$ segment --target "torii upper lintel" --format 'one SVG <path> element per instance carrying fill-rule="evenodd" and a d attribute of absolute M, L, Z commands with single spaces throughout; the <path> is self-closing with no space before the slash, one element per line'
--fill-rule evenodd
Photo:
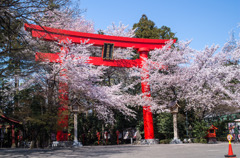
<path fill-rule="evenodd" d="M 74 43 L 78 43 L 79 44 L 82 42 L 89 40 L 87 43 L 91 43 L 95 46 L 103 46 L 105 42 L 106 43 L 114 43 L 114 47 L 118 47 L 123 48 L 132 47 L 137 50 L 144 47 L 149 49 L 150 50 L 162 48 L 169 40 L 163 39 L 152 39 L 134 38 L 126 37 L 114 36 L 95 34 L 91 33 L 87 33 L 72 31 L 47 27 L 30 24 L 25 24 L 24 26 L 26 30 L 31 32 L 32 33 L 32 37 L 40 38 L 45 40 L 56 41 L 69 39 L 70 40 Z"/>

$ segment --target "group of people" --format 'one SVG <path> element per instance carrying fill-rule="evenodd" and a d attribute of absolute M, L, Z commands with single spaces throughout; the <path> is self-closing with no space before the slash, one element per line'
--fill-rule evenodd
<path fill-rule="evenodd" d="M 234 126 L 230 125 L 229 129 L 229 133 L 233 136 L 234 142 L 238 142 L 239 140 L 239 136 L 238 138 L 239 132 L 238 126 L 232 125 Z"/>

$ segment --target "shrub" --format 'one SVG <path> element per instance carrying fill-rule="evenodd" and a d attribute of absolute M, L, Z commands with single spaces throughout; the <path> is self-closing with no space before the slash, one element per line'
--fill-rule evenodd
<path fill-rule="evenodd" d="M 199 143 L 201 143 L 206 144 L 207 142 L 207 140 L 203 138 L 200 138 Z"/>
<path fill-rule="evenodd" d="M 200 139 L 199 138 L 195 138 L 194 140 L 193 138 L 193 143 L 199 143 L 200 141 Z"/>
<path fill-rule="evenodd" d="M 171 141 L 171 139 L 162 139 L 164 140 L 160 140 L 160 144 L 169 144 Z"/>
<path fill-rule="evenodd" d="M 210 127 L 208 127 L 206 122 L 202 121 L 196 121 L 193 125 L 193 129 L 192 133 L 193 131 L 193 136 L 199 139 L 202 138 L 204 138 L 207 134 L 207 129 Z"/>
<path fill-rule="evenodd" d="M 225 142 L 223 141 L 227 142 L 228 141 L 226 137 L 218 137 L 217 139 L 218 141 L 222 141 Z"/>

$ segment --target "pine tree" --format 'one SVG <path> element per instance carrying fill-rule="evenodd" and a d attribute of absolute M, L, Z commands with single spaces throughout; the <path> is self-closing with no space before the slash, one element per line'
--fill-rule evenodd
<path fill-rule="evenodd" d="M 140 38 L 158 39 L 159 39 L 159 30 L 153 21 L 149 20 L 145 14 L 144 13 L 137 24 L 136 22 L 133 26 L 133 29 L 136 29 L 135 36 L 135 37 Z"/>
<path fill-rule="evenodd" d="M 136 22 L 133 26 L 133 29 L 136 29 L 135 33 L 135 37 L 137 38 L 141 38 L 158 39 L 178 39 L 175 37 L 175 33 L 172 32 L 170 28 L 166 26 L 162 26 L 161 28 L 158 28 L 153 21 L 148 19 L 148 18 L 144 13 L 137 24 Z"/>

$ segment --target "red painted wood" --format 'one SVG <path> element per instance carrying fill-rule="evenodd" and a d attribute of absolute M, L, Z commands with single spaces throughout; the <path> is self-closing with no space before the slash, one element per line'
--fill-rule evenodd
<path fill-rule="evenodd" d="M 12 148 L 15 148 L 16 147 L 15 140 L 15 132 L 14 125 L 12 125 Z"/>
<path fill-rule="evenodd" d="M 43 53 L 37 52 L 35 55 L 35 61 L 48 62 L 58 63 L 62 63 L 63 62 L 59 60 L 59 53 Z"/>
<path fill-rule="evenodd" d="M 116 60 L 104 60 L 100 57 L 89 57 L 89 59 L 88 63 L 98 66 L 102 65 L 106 66 L 115 67 L 124 67 L 128 68 L 140 66 L 140 61 L 139 59 L 133 60 L 122 59 Z"/>
<path fill-rule="evenodd" d="M 3 112 L 0 112 L 0 117 L 6 120 L 11 122 L 12 123 L 18 124 L 22 124 L 22 122 L 15 120 L 11 118 L 7 117 L 6 116 L 1 113 Z"/>
<path fill-rule="evenodd" d="M 120 67 L 127 67 L 125 68 L 137 67 L 139 66 L 140 68 L 140 61 L 139 59 L 133 60 L 124 59 L 114 60 L 104 60 L 100 57 L 89 57 L 88 63 L 94 65 L 99 66 L 103 65 L 103 66 Z M 35 56 L 35 60 L 38 61 L 47 62 L 62 63 L 62 62 L 59 58 L 59 53 L 41 53 L 37 52 Z"/>
<path fill-rule="evenodd" d="M 59 103 L 60 107 L 58 109 L 58 123 L 57 121 L 58 127 L 60 129 L 58 129 L 56 137 L 57 141 L 67 141 L 68 139 L 68 117 L 69 113 L 68 106 L 69 102 L 68 101 L 68 87 L 67 83 L 60 82 L 59 85 Z M 62 70 L 61 76 L 65 76 L 64 70 Z"/>
<path fill-rule="evenodd" d="M 114 47 L 121 47 L 123 48 L 132 47 L 136 49 L 139 49 L 144 47 L 149 49 L 152 50 L 156 48 L 161 48 L 170 40 L 160 39 L 152 39 L 134 38 L 115 36 L 103 35 L 97 34 L 87 33 L 57 29 L 46 27 L 30 24 L 25 24 L 24 26 L 26 30 L 31 31 L 33 37 L 40 38 L 45 40 L 56 41 L 69 39 L 70 40 L 74 43 L 80 43 L 86 41 L 87 41 L 95 46 L 103 46 L 105 42 L 106 43 L 114 43 Z"/>
<path fill-rule="evenodd" d="M 139 52 L 140 56 L 141 65 L 142 69 L 141 74 L 141 85 L 143 96 L 144 99 L 148 100 L 151 96 L 150 90 L 150 86 L 147 80 L 148 78 L 149 80 L 149 72 L 147 68 L 147 65 L 145 65 L 146 61 L 148 58 L 148 49 L 140 49 L 141 51 Z M 145 139 L 154 139 L 154 134 L 153 121 L 151 109 L 150 107 L 152 107 L 149 105 L 144 105 L 143 108 L 143 115 L 144 127 L 144 131 Z"/>

